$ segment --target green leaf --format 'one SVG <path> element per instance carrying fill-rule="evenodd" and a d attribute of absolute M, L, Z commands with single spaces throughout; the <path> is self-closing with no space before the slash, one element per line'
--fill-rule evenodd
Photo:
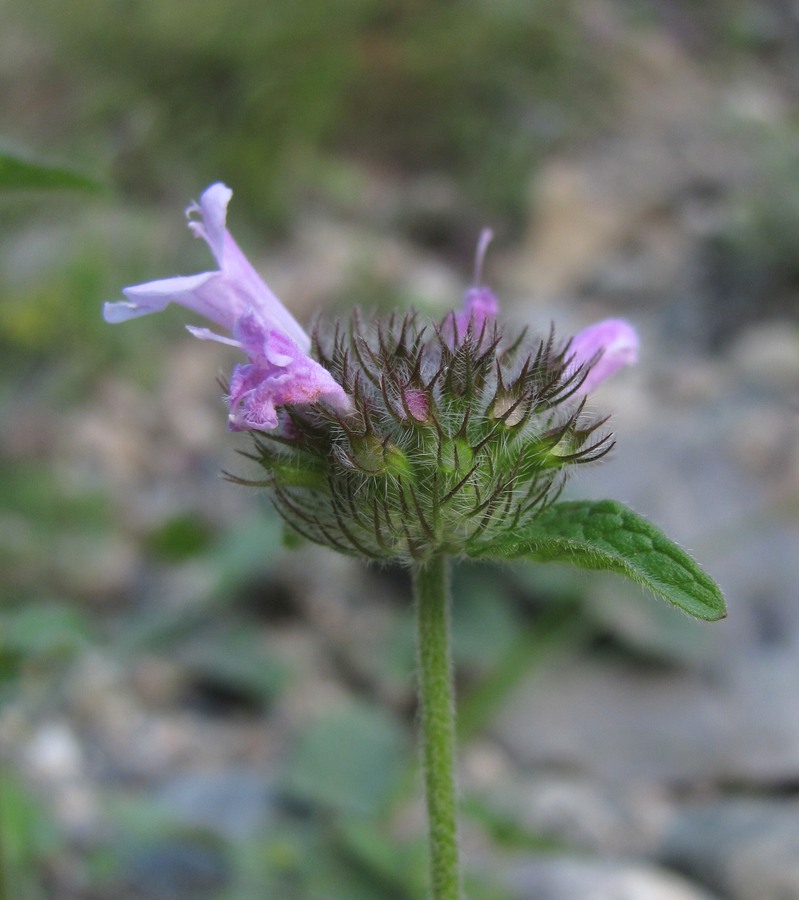
<path fill-rule="evenodd" d="M 2 634 L 0 645 L 28 657 L 67 655 L 75 653 L 91 642 L 92 630 L 88 619 L 76 609 L 55 603 L 37 603 L 0 613 L 0 630 Z"/>
<path fill-rule="evenodd" d="M 44 896 L 36 890 L 39 879 L 37 873 L 42 871 L 44 862 L 60 849 L 60 833 L 54 822 L 50 811 L 12 771 L 0 772 L 0 834 L 3 840 L 1 865 L 5 864 L 7 870 L 0 869 L 0 878 L 7 879 L 9 889 L 14 886 L 14 897 L 33 897 Z"/>
<path fill-rule="evenodd" d="M 17 189 L 62 189 L 92 191 L 101 190 L 101 184 L 89 177 L 64 168 L 32 161 L 6 151 L 0 151 L 0 190 Z"/>
<path fill-rule="evenodd" d="M 426 896 L 427 872 L 427 854 L 425 842 L 419 838 L 398 840 L 396 834 L 378 824 L 374 819 L 358 815 L 342 816 L 334 825 L 334 849 L 338 851 L 338 855 L 349 860 L 363 871 L 372 875 L 373 879 L 382 882 L 381 898 L 395 897 L 404 899 Z"/>
<path fill-rule="evenodd" d="M 247 698 L 265 703 L 274 699 L 286 682 L 289 674 L 287 668 L 275 659 L 264 642 L 259 631 L 246 624 L 242 624 L 237 627 L 232 625 L 221 629 L 216 628 L 203 635 L 194 643 L 173 651 L 185 664 L 190 673 L 196 678 L 207 683 L 229 689 Z"/>
<path fill-rule="evenodd" d="M 290 795 L 343 812 L 364 815 L 375 815 L 386 801 L 403 769 L 406 756 L 406 741 L 404 731 L 396 721 L 382 710 L 365 704 L 343 706 L 331 711 L 312 724 L 301 738 L 284 775 L 284 787 Z"/>
<path fill-rule="evenodd" d="M 653 525 L 622 504 L 610 500 L 565 502 L 552 505 L 521 531 L 483 547 L 473 555 L 506 559 L 529 558 L 541 561 L 567 562 L 586 569 L 609 571 L 624 575 L 693 616 L 712 622 L 727 615 L 724 599 L 717 585 L 697 564 L 694 560 Z"/>

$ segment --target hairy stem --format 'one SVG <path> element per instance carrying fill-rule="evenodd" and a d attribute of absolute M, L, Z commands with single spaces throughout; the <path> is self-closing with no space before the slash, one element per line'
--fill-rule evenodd
<path fill-rule="evenodd" d="M 418 688 L 419 692 L 421 736 L 428 813 L 432 900 L 460 900 L 460 883 L 458 859 L 456 795 L 454 775 L 455 721 L 452 668 L 450 646 L 450 605 L 447 558 L 442 553 L 417 566 L 414 573 L 418 647 Z"/>

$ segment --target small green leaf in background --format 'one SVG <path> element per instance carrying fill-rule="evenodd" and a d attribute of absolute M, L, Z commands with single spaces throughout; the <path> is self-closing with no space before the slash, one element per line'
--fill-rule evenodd
<path fill-rule="evenodd" d="M 87 191 L 97 191 L 101 189 L 101 185 L 93 179 L 65 168 L 41 163 L 26 159 L 19 155 L 0 150 L 0 190 L 19 189 L 61 189 Z"/>
<path fill-rule="evenodd" d="M 287 668 L 274 657 L 265 641 L 263 632 L 249 622 L 209 629 L 205 634 L 198 634 L 194 641 L 186 643 L 184 647 L 174 649 L 173 653 L 181 659 L 191 677 L 209 686 L 215 686 L 258 704 L 266 704 L 272 701 L 284 686 L 289 676 Z"/>
<path fill-rule="evenodd" d="M 169 518 L 147 537 L 146 543 L 149 550 L 160 560 L 168 562 L 179 562 L 201 555 L 208 550 L 213 541 L 214 536 L 212 526 L 192 510 Z"/>
<path fill-rule="evenodd" d="M 453 596 L 457 599 L 453 606 L 452 636 L 455 667 L 463 668 L 472 674 L 484 674 L 491 671 L 504 660 L 523 628 L 523 623 L 508 594 L 497 585 L 496 572 L 487 566 L 480 568 L 471 565 L 453 573 Z M 405 673 L 413 670 L 414 655 Z M 411 647 L 415 653 L 415 641 Z"/>
<path fill-rule="evenodd" d="M 82 613 L 68 605 L 50 602 L 23 606 L 0 613 L 0 646 L 15 651 L 26 658 L 50 656 L 68 656 L 91 644 L 92 630 L 89 620 Z"/>
<path fill-rule="evenodd" d="M 399 724 L 381 709 L 363 703 L 337 709 L 313 723 L 302 737 L 285 776 L 286 789 L 292 795 L 331 807 L 342 813 L 376 814 L 389 796 L 403 770 L 406 758 L 407 743 L 405 733 Z"/>
<path fill-rule="evenodd" d="M 533 520 L 527 527 L 511 537 L 504 537 L 489 547 L 481 549 L 480 556 L 509 559 L 529 558 L 534 560 L 570 563 L 586 569 L 609 571 L 624 575 L 691 615 L 704 620 L 715 621 L 726 616 L 725 602 L 719 588 L 694 560 L 651 523 L 615 500 L 565 502 L 555 504 Z"/>
<path fill-rule="evenodd" d="M 407 842 L 400 841 L 387 829 L 378 827 L 374 820 L 359 815 L 342 818 L 336 825 L 335 837 L 344 856 L 364 870 L 382 879 L 387 891 L 381 897 L 388 895 L 388 889 L 393 887 L 393 893 L 405 900 L 410 896 L 426 897 L 427 873 L 427 847 L 423 840 L 419 839 Z"/>
<path fill-rule="evenodd" d="M 55 856 L 61 847 L 58 829 L 45 805 L 36 797 L 11 772 L 2 772 L 0 776 L 0 861 L 0 876 L 4 881 L 0 888 L 6 887 L 8 900 L 39 900 L 45 896 L 41 889 L 40 878 L 44 872 L 47 862 Z"/>

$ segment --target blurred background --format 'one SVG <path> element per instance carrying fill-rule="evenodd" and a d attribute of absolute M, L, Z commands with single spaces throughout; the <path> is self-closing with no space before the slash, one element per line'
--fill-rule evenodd
<path fill-rule="evenodd" d="M 731 615 L 724 624 L 698 624 L 621 582 L 553 567 L 460 567 L 454 579 L 464 845 L 471 900 L 788 900 L 799 897 L 799 173 L 799 6 L 791 0 L 427 0 L 158 0 L 0 1 L 0 150 L 72 169 L 102 185 L 100 190 L 0 190 L 0 831 L 8 900 L 360 900 L 424 897 L 424 828 L 414 741 L 413 650 L 408 577 L 401 569 L 370 569 L 316 547 L 287 548 L 266 497 L 223 481 L 222 470 L 244 473 L 245 439 L 227 434 L 217 375 L 229 372 L 236 355 L 186 335 L 181 309 L 112 328 L 100 319 L 101 302 L 119 298 L 121 286 L 210 267 L 206 246 L 189 238 L 181 210 L 212 181 L 223 180 L 235 190 L 228 222 L 251 261 L 302 322 L 353 308 L 416 306 L 436 317 L 460 304 L 480 228 L 496 230 L 485 273 L 511 319 L 565 334 L 603 316 L 626 316 L 642 333 L 641 364 L 598 389 L 591 402 L 609 413 L 619 442 L 611 459 L 574 477 L 571 493 L 627 501 L 692 550 L 726 591 Z"/>

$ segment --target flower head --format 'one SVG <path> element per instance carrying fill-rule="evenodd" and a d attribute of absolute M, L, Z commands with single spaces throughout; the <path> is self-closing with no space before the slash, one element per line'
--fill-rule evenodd
<path fill-rule="evenodd" d="M 319 328 L 314 338 L 318 358 L 353 399 L 354 411 L 349 417 L 329 417 L 310 407 L 291 410 L 292 438 L 288 441 L 265 434 L 257 436 L 255 457 L 266 472 L 276 508 L 293 528 L 313 541 L 353 555 L 405 561 L 425 559 L 432 553 L 477 554 L 500 536 L 520 530 L 556 499 L 574 466 L 599 459 L 613 447 L 612 435 L 602 430 L 605 420 L 585 412 L 585 388 L 606 344 L 577 343 L 585 355 L 579 359 L 571 341 L 557 342 L 552 334 L 540 340 L 503 332 L 492 317 L 470 319 L 462 330 L 456 312 L 432 327 L 413 313 L 365 322 L 357 312 L 348 323 L 339 323 L 333 331 Z"/>
<path fill-rule="evenodd" d="M 199 203 L 188 206 L 189 227 L 195 236 L 206 240 L 219 266 L 219 270 L 155 281 L 123 289 L 126 301 L 104 304 L 104 318 L 112 324 L 163 310 L 171 302 L 178 303 L 233 333 L 231 339 L 206 329 L 187 325 L 189 331 L 200 339 L 217 341 L 239 348 L 249 357 L 249 363 L 235 367 L 231 380 L 229 425 L 231 429 L 272 429 L 278 425 L 276 407 L 288 405 L 304 405 L 324 401 L 342 413 L 352 408 L 349 398 L 327 370 L 309 356 L 311 341 L 309 336 L 254 270 L 226 228 L 226 214 L 232 191 L 222 183 L 215 183 L 203 193 Z"/>
<path fill-rule="evenodd" d="M 478 244 L 473 285 L 465 294 L 463 307 L 431 325 L 412 313 L 364 322 L 360 314 L 309 336 L 256 273 L 227 231 L 225 220 L 231 190 L 214 183 L 188 211 L 192 233 L 208 242 L 219 269 L 126 288 L 124 302 L 105 304 L 105 320 L 115 323 L 162 310 L 173 301 L 207 318 L 228 333 L 222 335 L 206 327 L 187 326 L 195 337 L 236 347 L 246 358 L 231 373 L 228 393 L 229 429 L 254 433 L 255 451 L 251 456 L 264 468 L 275 506 L 294 530 L 334 549 L 366 557 L 407 561 L 425 559 L 432 553 L 477 554 L 499 536 L 523 527 L 556 499 L 574 465 L 601 459 L 613 445 L 612 436 L 601 430 L 605 420 L 585 413 L 585 393 L 637 357 L 638 339 L 630 324 L 610 319 L 585 329 L 569 341 L 557 342 L 553 334 L 537 339 L 506 332 L 498 320 L 499 302 L 482 280 L 483 259 L 492 234 L 485 229 Z"/>

